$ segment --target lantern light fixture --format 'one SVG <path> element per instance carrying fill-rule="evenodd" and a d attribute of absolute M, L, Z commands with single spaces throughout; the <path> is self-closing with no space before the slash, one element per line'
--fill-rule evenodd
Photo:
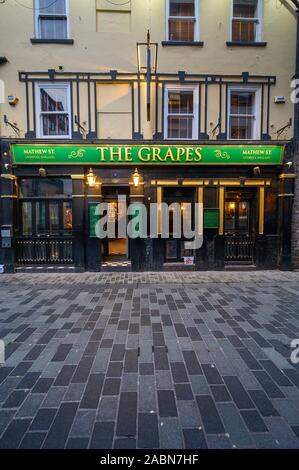
<path fill-rule="evenodd" d="M 140 175 L 137 168 L 136 168 L 133 174 L 132 173 L 133 184 L 135 188 L 138 188 L 140 183 Z"/>
<path fill-rule="evenodd" d="M 87 180 L 87 184 L 89 187 L 90 188 L 94 188 L 96 185 L 96 176 L 93 171 L 92 168 L 90 168 L 88 174 L 86 176 Z"/>

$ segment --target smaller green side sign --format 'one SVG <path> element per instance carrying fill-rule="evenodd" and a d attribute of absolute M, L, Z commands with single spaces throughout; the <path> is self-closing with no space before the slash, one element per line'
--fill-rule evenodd
<path fill-rule="evenodd" d="M 208 209 L 204 210 L 204 228 L 211 229 L 218 229 L 219 225 L 219 210 L 217 209 Z"/>

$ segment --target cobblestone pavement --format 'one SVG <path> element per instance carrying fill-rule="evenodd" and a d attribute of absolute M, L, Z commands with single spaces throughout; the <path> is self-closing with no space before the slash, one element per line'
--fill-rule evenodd
<path fill-rule="evenodd" d="M 0 369 L 0 448 L 193 448 L 299 448 L 299 365 L 290 363 L 291 341 L 299 336 L 299 273 L 268 272 L 214 273 L 202 273 L 32 274 L 0 275 L 0 336 L 6 343 L 6 362 Z"/>

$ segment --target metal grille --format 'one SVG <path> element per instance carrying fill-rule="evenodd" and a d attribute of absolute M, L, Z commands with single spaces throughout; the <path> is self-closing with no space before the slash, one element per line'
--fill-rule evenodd
<path fill-rule="evenodd" d="M 73 264 L 73 241 L 70 239 L 34 239 L 28 240 L 22 239 L 18 239 L 16 243 L 17 245 L 17 263 L 21 265 L 34 264 L 47 264 L 58 265 Z"/>
<path fill-rule="evenodd" d="M 225 261 L 229 261 L 236 262 L 234 261 L 245 262 L 253 262 L 254 238 L 250 236 L 244 235 L 246 236 L 236 236 L 226 236 L 225 245 Z"/>

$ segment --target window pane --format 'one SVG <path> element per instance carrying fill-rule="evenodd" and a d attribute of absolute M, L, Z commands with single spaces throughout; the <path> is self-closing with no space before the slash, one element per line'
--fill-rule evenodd
<path fill-rule="evenodd" d="M 20 193 L 21 197 L 56 197 L 60 196 L 67 197 L 72 197 L 72 180 L 70 179 L 47 178 L 41 179 L 33 178 L 31 179 L 24 179 L 20 180 Z"/>
<path fill-rule="evenodd" d="M 24 202 L 26 203 L 22 203 L 21 207 L 22 215 L 22 235 L 32 235 L 32 206 L 30 202 Z"/>
<path fill-rule="evenodd" d="M 258 0 L 235 0 L 234 3 L 233 16 L 237 18 L 257 18 L 257 12 Z"/>
<path fill-rule="evenodd" d="M 67 18 L 46 18 L 40 17 L 39 22 L 40 39 L 67 39 Z"/>
<path fill-rule="evenodd" d="M 50 234 L 59 234 L 59 207 L 58 202 L 50 202 L 49 205 L 49 228 Z"/>
<path fill-rule="evenodd" d="M 240 91 L 236 92 L 233 91 L 231 94 L 231 105 L 230 114 L 252 115 L 255 114 L 255 93 L 253 92 Z"/>
<path fill-rule="evenodd" d="M 193 114 L 193 91 L 169 91 L 168 96 L 168 109 L 169 113 L 174 114 Z"/>
<path fill-rule="evenodd" d="M 193 137 L 193 117 L 173 117 L 169 116 L 168 119 L 168 138 L 172 138 L 176 139 L 180 138 L 185 139 L 192 139 Z"/>
<path fill-rule="evenodd" d="M 249 203 L 245 201 L 239 203 L 239 229 L 242 231 L 248 231 L 249 227 Z"/>
<path fill-rule="evenodd" d="M 70 202 L 64 202 L 63 205 L 63 225 L 64 231 L 68 231 L 67 232 L 72 230 L 72 203 Z"/>
<path fill-rule="evenodd" d="M 228 231 L 234 231 L 236 227 L 236 203 L 234 202 L 226 202 L 225 205 L 225 230 Z"/>
<path fill-rule="evenodd" d="M 66 1 L 64 0 L 55 0 L 57 1 L 51 0 L 39 0 L 39 10 L 41 14 L 66 14 Z"/>
<path fill-rule="evenodd" d="M 242 22 L 235 20 L 233 20 L 232 27 L 232 39 L 233 41 L 244 42 L 255 42 L 256 40 L 256 31 L 257 27 L 256 23 L 252 22 Z"/>
<path fill-rule="evenodd" d="M 67 88 L 61 88 L 48 86 L 46 87 L 41 87 L 40 89 L 41 111 L 45 112 L 56 111 L 61 111 L 68 112 L 68 95 Z"/>
<path fill-rule="evenodd" d="M 69 135 L 69 116 L 65 114 L 59 115 L 61 114 L 49 114 L 51 115 L 46 114 L 41 116 L 42 120 L 42 132 L 43 136 L 52 136 Z"/>
<path fill-rule="evenodd" d="M 36 205 L 36 233 L 40 235 L 42 235 L 46 233 L 46 207 L 45 202 L 37 202 Z"/>
<path fill-rule="evenodd" d="M 195 0 L 170 0 L 170 10 L 169 15 L 172 16 L 195 16 Z"/>
<path fill-rule="evenodd" d="M 254 118 L 250 117 L 231 117 L 230 120 L 230 138 L 235 139 L 247 139 L 249 140 L 254 138 L 253 132 L 254 126 Z"/>
<path fill-rule="evenodd" d="M 191 21 L 185 20 L 169 20 L 169 40 L 172 41 L 194 41 L 194 31 L 195 23 L 192 19 Z"/>

